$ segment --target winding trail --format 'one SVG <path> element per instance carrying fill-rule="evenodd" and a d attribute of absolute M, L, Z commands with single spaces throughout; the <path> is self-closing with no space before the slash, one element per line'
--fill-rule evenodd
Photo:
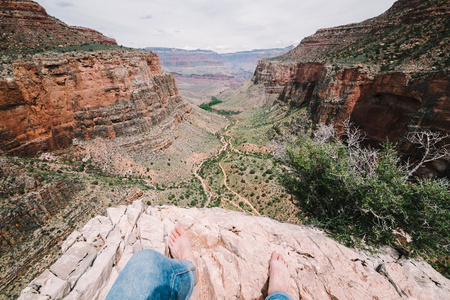
<path fill-rule="evenodd" d="M 210 190 L 209 190 L 205 181 L 198 173 L 198 170 L 202 167 L 203 163 L 209 158 L 202 160 L 198 167 L 194 169 L 193 173 L 196 178 L 199 179 L 202 185 L 202 187 L 207 198 L 207 202 L 205 203 L 204 207 L 208 206 L 211 200 L 212 194 Z"/>
<path fill-rule="evenodd" d="M 201 177 L 198 173 L 202 166 L 204 162 L 211 158 L 211 157 L 203 160 L 193 171 L 195 177 L 201 181 L 202 187 L 207 198 L 207 200 L 204 207 L 207 207 L 210 203 L 213 196 L 212 192 L 209 188 L 207 181 Z M 233 147 L 232 143 L 227 141 L 224 136 L 231 136 L 226 132 L 229 126 L 233 122 L 229 122 L 224 129 L 224 133 L 221 134 L 220 139 L 222 146 L 219 150 L 213 157 L 217 157 L 229 147 L 232 151 L 240 154 L 240 151 Z M 247 204 L 251 208 L 253 213 L 257 215 L 261 215 L 250 202 L 244 197 L 230 188 L 227 183 L 227 175 L 223 167 L 220 162 L 219 165 L 224 176 L 224 186 L 240 200 Z M 225 198 L 234 206 L 239 210 L 244 212 L 246 211 L 242 208 L 231 199 Z"/>
<path fill-rule="evenodd" d="M 248 200 L 244 197 L 243 197 L 239 194 L 230 188 L 227 183 L 227 176 L 225 171 L 221 164 L 222 163 L 219 163 L 219 167 L 220 167 L 224 175 L 224 184 L 228 190 L 232 192 L 235 195 L 242 201 L 244 202 L 251 207 L 254 212 L 258 215 L 260 215 L 260 214 Z"/>

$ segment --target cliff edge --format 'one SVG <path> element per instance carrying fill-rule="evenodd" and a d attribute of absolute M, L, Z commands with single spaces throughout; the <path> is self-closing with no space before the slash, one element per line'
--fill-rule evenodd
<path fill-rule="evenodd" d="M 387 250 L 383 253 L 369 254 L 342 246 L 317 229 L 280 222 L 265 216 L 256 217 L 220 209 L 188 209 L 176 207 L 146 207 L 141 198 L 131 205 L 109 208 L 106 216 L 98 216 L 90 220 L 81 230 L 73 232 L 62 244 L 62 256 L 48 269 L 35 279 L 23 290 L 19 299 L 103 299 L 130 257 L 139 250 L 150 248 L 167 255 L 168 236 L 176 223 L 182 224 L 189 235 L 198 264 L 200 279 L 195 288 L 192 299 L 262 299 L 267 294 L 268 280 L 268 264 L 272 250 L 276 250 L 283 254 L 290 266 L 290 294 L 297 299 L 443 299 L 450 294 L 450 282 L 422 260 L 405 259 L 393 250 Z"/>

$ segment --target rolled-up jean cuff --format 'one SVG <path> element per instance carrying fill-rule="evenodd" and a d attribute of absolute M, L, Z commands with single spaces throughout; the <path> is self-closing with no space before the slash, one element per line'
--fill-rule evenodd
<path fill-rule="evenodd" d="M 286 293 L 281 291 L 276 291 L 278 292 L 275 292 L 266 297 L 265 300 L 293 300 L 293 299 L 290 295 Z"/>
<path fill-rule="evenodd" d="M 173 261 L 179 263 L 179 264 L 184 266 L 184 268 L 183 268 L 179 266 L 177 267 L 173 266 L 172 269 L 175 275 L 174 280 L 171 284 L 172 290 L 176 290 L 181 288 L 176 286 L 175 285 L 175 279 L 177 276 L 179 281 L 180 280 L 183 282 L 179 282 L 184 288 L 182 292 L 186 294 L 186 298 L 184 299 L 189 299 L 193 292 L 194 287 L 195 283 L 196 273 L 196 269 L 192 262 L 177 259 L 173 259 Z M 187 279 L 182 280 L 182 275 L 187 273 L 189 276 L 190 280 L 185 280 Z M 189 290 L 185 290 L 186 286 L 189 286 Z"/>

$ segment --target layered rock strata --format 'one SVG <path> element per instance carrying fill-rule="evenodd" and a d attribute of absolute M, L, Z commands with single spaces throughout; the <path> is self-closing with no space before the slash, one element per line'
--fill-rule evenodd
<path fill-rule="evenodd" d="M 26 60 L 16 61 L 9 65 L 4 65 L 0 87 L 0 150 L 15 155 L 33 155 L 39 152 L 64 148 L 71 145 L 74 137 L 89 139 L 96 137 L 108 138 L 143 133 L 163 121 L 178 123 L 190 109 L 180 98 L 173 75 L 162 71 L 158 56 L 154 53 L 143 51 L 99 51 L 97 52 L 72 52 L 68 54 L 37 54 Z M 170 143 L 171 136 L 169 133 L 164 143 Z M 152 145 L 157 148 L 161 145 Z"/>
<path fill-rule="evenodd" d="M 450 292 L 450 281 L 439 274 L 430 266 L 422 261 L 402 258 L 393 250 L 377 254 L 368 254 L 341 246 L 317 229 L 279 222 L 267 217 L 256 217 L 220 209 L 187 209 L 175 207 L 145 207 L 142 200 L 137 200 L 132 205 L 108 208 L 108 216 L 98 216 L 90 220 L 81 230 L 73 232 L 62 245 L 62 256 L 47 270 L 29 284 L 22 292 L 19 299 L 104 299 L 111 286 L 131 256 L 142 249 L 153 249 L 166 255 L 168 236 L 177 222 L 187 230 L 198 263 L 199 281 L 194 290 L 193 299 L 262 299 L 267 294 L 268 282 L 268 265 L 271 252 L 276 250 L 283 254 L 290 266 L 289 293 L 296 299 L 445 299 Z"/>
<path fill-rule="evenodd" d="M 346 119 L 364 132 L 371 142 L 378 143 L 388 140 L 399 144 L 399 150 L 405 154 L 415 154 L 416 150 L 407 139 L 408 135 L 416 131 L 425 129 L 450 135 L 450 75 L 448 70 L 434 71 L 425 76 L 413 78 L 413 74 L 397 72 L 383 73 L 374 73 L 369 67 L 357 66 L 351 67 L 312 62 L 298 63 L 294 66 L 290 64 L 284 64 L 273 73 L 270 69 L 278 64 L 272 63 L 254 79 L 256 83 L 264 82 L 262 74 L 271 80 L 264 81 L 266 92 L 279 94 L 279 100 L 294 106 L 306 106 L 310 112 L 314 123 L 333 124 L 340 132 Z M 436 168 L 430 165 L 427 172 L 439 173 L 443 174 L 450 169 L 450 160 L 441 160 Z"/>

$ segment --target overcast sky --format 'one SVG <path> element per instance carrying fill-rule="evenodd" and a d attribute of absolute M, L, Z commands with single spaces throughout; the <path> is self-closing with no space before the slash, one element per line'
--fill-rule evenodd
<path fill-rule="evenodd" d="M 303 38 L 312 34 L 319 28 L 331 27 L 365 20 L 383 13 L 396 1 L 392 0 L 230 0 L 34 0 L 45 8 L 49 14 L 70 25 L 84 26 L 95 29 L 110 37 L 115 38 L 120 45 L 139 48 L 144 47 L 170 47 L 188 49 L 208 49 L 223 53 L 247 50 L 283 47 L 298 44 Z"/>

